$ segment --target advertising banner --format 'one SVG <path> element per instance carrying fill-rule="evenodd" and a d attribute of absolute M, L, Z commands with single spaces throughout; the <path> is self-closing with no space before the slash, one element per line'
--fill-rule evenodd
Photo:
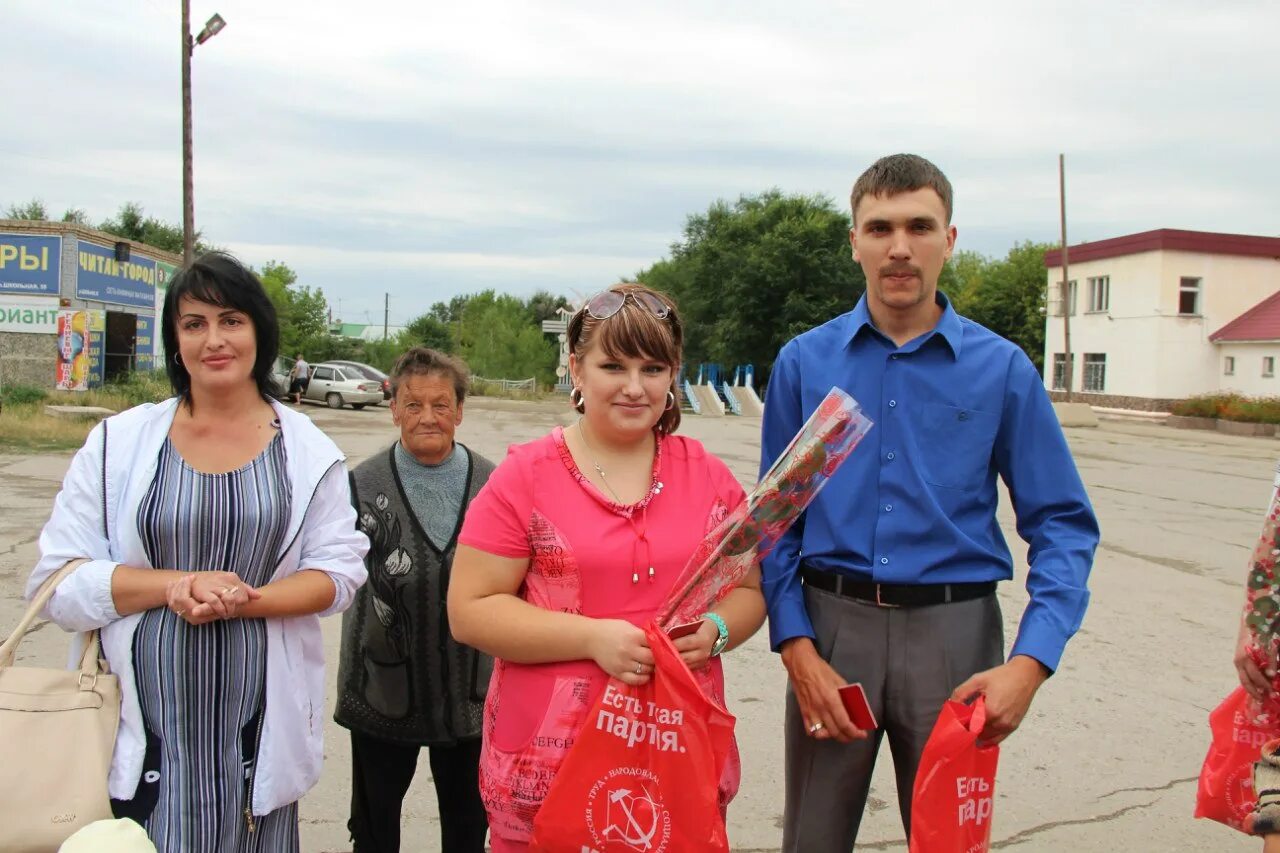
<path fill-rule="evenodd" d="M 158 275 L 157 262 L 135 254 L 129 261 L 115 261 L 115 249 L 79 240 L 76 296 L 80 299 L 146 308 L 154 308 Z"/>
<path fill-rule="evenodd" d="M 83 391 L 92 386 L 102 384 L 103 371 L 102 348 L 105 329 L 105 311 L 59 311 L 57 319 L 58 349 L 56 372 L 56 387 L 60 390 Z"/>
<path fill-rule="evenodd" d="M 157 322 L 152 335 L 153 347 L 153 369 L 164 370 L 166 357 L 161 329 L 159 323 L 163 322 L 163 306 L 169 283 L 172 281 L 178 268 L 163 261 L 157 261 L 157 285 L 155 289 L 154 315 Z"/>
<path fill-rule="evenodd" d="M 39 334 L 56 334 L 59 309 L 58 299 L 52 298 L 28 298 L 9 296 L 0 296 L 0 332 L 9 332 Z"/>
<path fill-rule="evenodd" d="M 156 335 L 156 328 L 154 316 L 139 314 L 136 318 L 135 355 L 135 369 L 139 371 L 149 371 L 155 369 L 154 354 L 154 342 Z"/>
<path fill-rule="evenodd" d="M 34 296 L 59 296 L 61 252 L 62 242 L 60 236 L 28 235 L 0 233 L 0 293 Z"/>

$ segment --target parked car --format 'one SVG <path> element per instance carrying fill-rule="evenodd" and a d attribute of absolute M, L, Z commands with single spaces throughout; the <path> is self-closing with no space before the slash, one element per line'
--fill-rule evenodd
<path fill-rule="evenodd" d="M 391 396 L 391 391 L 389 377 L 386 373 L 368 364 L 344 360 L 334 360 L 326 363 L 338 365 L 345 369 L 352 368 L 368 379 L 378 381 L 383 389 L 384 400 L 389 400 Z"/>
<path fill-rule="evenodd" d="M 303 401 L 323 402 L 331 408 L 338 409 L 347 404 L 358 411 L 368 405 L 377 405 L 383 401 L 383 391 L 380 383 L 365 377 L 349 366 L 328 362 L 312 366 L 309 379 L 302 396 Z"/>

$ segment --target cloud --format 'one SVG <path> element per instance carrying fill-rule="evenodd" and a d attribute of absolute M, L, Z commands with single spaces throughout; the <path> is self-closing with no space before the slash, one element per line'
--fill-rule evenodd
<path fill-rule="evenodd" d="M 1073 3 L 921 3 L 907 9 L 828 0 L 594 4 L 565 0 L 440 4 L 387 0 L 355 6 L 330 0 L 208 0 L 193 12 L 196 30 L 215 9 L 229 22 L 226 31 L 196 50 L 194 64 L 197 224 L 209 238 L 254 260 L 282 259 L 336 300 L 381 304 L 382 291 L 406 314 L 467 289 L 592 291 L 663 256 L 689 216 L 712 202 L 774 187 L 843 201 L 856 174 L 882 153 L 911 149 L 937 160 L 954 182 L 962 246 L 995 255 L 1021 239 L 1057 239 L 1057 152 L 1067 152 L 1070 236 L 1089 240 L 1162 226 L 1280 235 L 1280 173 L 1272 166 L 1280 114 L 1270 106 L 1280 79 L 1270 47 L 1280 16 L 1272 2 L 1121 4 L 1090 0 Z M 41 196 L 52 210 L 80 206 L 100 220 L 131 199 L 170 222 L 180 220 L 178 23 L 173 3 L 77 4 L 75 14 L 52 14 L 38 0 L 11 0 L 0 44 L 0 73 L 10 83 L 0 152 L 7 166 L 0 204 Z"/>

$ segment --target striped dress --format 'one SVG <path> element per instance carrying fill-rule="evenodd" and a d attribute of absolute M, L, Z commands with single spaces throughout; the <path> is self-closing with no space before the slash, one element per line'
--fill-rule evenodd
<path fill-rule="evenodd" d="M 165 606 L 145 611 L 135 635 L 133 655 L 139 697 L 148 740 L 142 782 L 127 814 L 141 821 L 160 853 L 240 852 L 285 853 L 299 850 L 297 803 L 286 806 L 248 824 L 247 811 L 264 706 L 267 641 L 264 620 L 236 619 L 191 626 Z M 272 577 L 287 530 L 292 502 L 283 441 L 277 433 L 263 453 L 239 470 L 223 474 L 204 474 L 189 467 L 168 440 L 161 450 L 157 474 L 142 502 L 138 520 L 140 535 L 151 565 L 192 571 L 211 570 L 234 572 L 253 587 L 265 585 Z"/>

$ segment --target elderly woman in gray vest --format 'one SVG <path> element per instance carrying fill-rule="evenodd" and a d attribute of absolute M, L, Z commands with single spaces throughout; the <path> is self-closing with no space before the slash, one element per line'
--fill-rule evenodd
<path fill-rule="evenodd" d="M 469 379 L 466 367 L 455 359 L 420 346 L 401 356 L 391 372 L 391 413 L 401 435 L 395 444 L 364 462 L 352 472 L 352 492 L 361 528 L 372 544 L 366 559 L 369 580 L 344 618 L 335 721 L 351 731 L 353 788 L 349 825 L 356 853 L 399 851 L 402 802 L 414 774 L 420 747 L 427 746 L 439 805 L 443 850 L 459 853 L 483 853 L 488 824 L 477 786 L 483 701 L 493 661 L 453 640 L 447 620 L 446 594 L 457 534 L 468 505 L 495 468 L 491 462 L 455 441 Z"/>

